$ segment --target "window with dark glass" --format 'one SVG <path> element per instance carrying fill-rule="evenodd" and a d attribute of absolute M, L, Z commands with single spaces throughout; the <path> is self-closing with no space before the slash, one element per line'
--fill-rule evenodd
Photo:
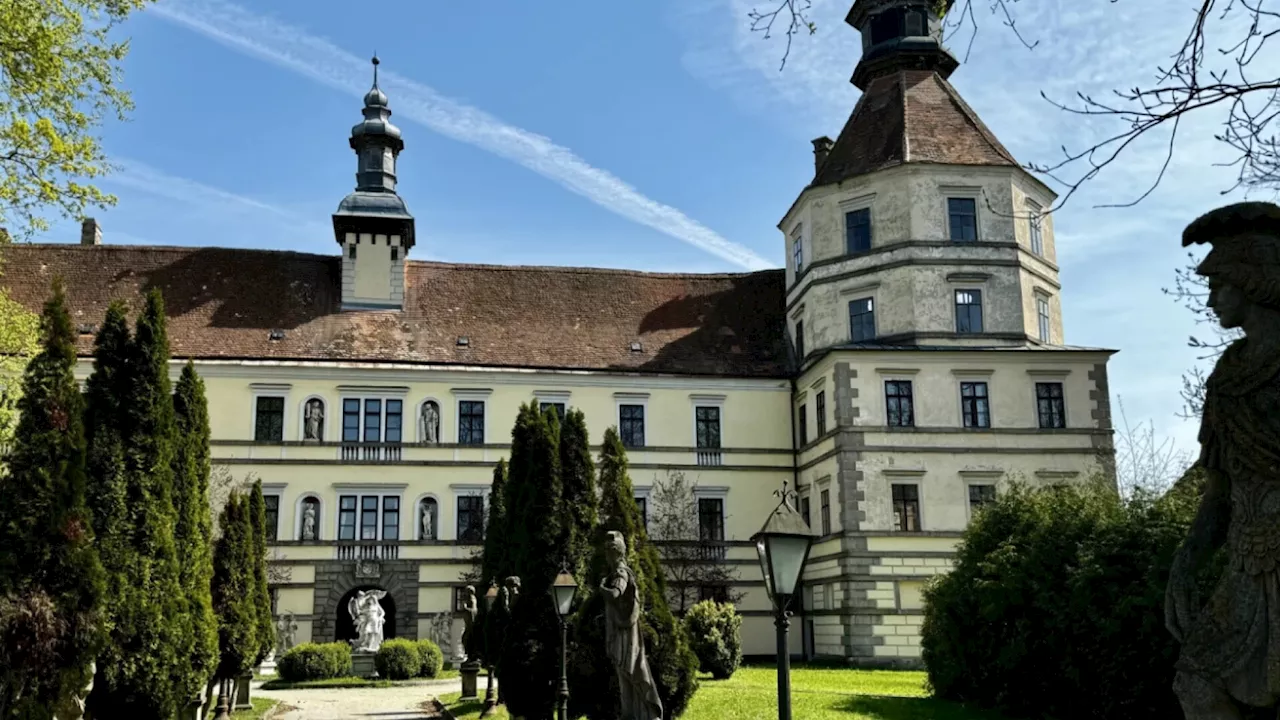
<path fill-rule="evenodd" d="M 385 401 L 385 427 L 383 441 L 389 443 L 400 443 L 402 438 L 403 401 L 396 399 L 389 399 Z"/>
<path fill-rule="evenodd" d="M 358 398 L 345 398 L 342 402 L 342 441 L 346 443 L 362 442 L 367 443 L 402 443 L 403 421 L 403 401 L 398 399 Z"/>
<path fill-rule="evenodd" d="M 343 442 L 358 442 L 360 438 L 359 432 L 360 426 L 360 401 L 357 399 L 343 399 Z"/>
<path fill-rule="evenodd" d="M 1050 333 L 1050 322 L 1049 303 L 1048 298 L 1039 295 L 1036 299 L 1039 341 L 1049 343 Z"/>
<path fill-rule="evenodd" d="M 995 485 L 989 484 L 975 484 L 969 486 L 968 491 L 971 513 L 990 503 L 994 502 L 996 498 L 996 489 Z"/>
<path fill-rule="evenodd" d="M 379 442 L 381 439 L 381 418 L 382 401 L 379 399 L 366 399 L 364 402 L 363 442 Z"/>
<path fill-rule="evenodd" d="M 483 497 L 478 495 L 471 495 L 457 497 L 458 509 L 457 515 L 458 533 L 458 541 L 478 542 L 483 539 L 483 516 L 484 504 Z"/>
<path fill-rule="evenodd" d="M 899 38 L 902 32 L 902 11 L 896 8 L 891 8 L 871 17 L 870 30 L 871 41 L 873 45 Z"/>
<path fill-rule="evenodd" d="M 948 211 L 950 240 L 958 242 L 971 242 L 977 240 L 977 225 L 976 198 L 948 198 Z"/>
<path fill-rule="evenodd" d="M 874 303 L 872 298 L 862 298 L 849 302 L 850 328 L 850 340 L 855 343 L 871 341 L 876 337 L 874 310 Z"/>
<path fill-rule="evenodd" d="M 817 436 L 822 437 L 826 432 L 826 420 L 825 397 L 825 391 L 819 391 L 815 397 L 815 407 Z"/>
<path fill-rule="evenodd" d="M 703 585 L 699 586 L 699 601 L 711 601 L 719 603 L 725 603 L 729 602 L 729 595 L 727 586 L 718 584 L 716 585 Z"/>
<path fill-rule="evenodd" d="M 647 527 L 647 497 L 636 497 L 635 499 L 640 515 L 642 527 Z"/>
<path fill-rule="evenodd" d="M 283 442 L 284 397 L 261 396 L 256 399 L 255 442 Z"/>
<path fill-rule="evenodd" d="M 277 495 L 264 495 L 264 499 L 266 518 L 266 527 L 265 527 L 267 539 L 273 541 L 278 538 L 279 508 L 280 497 Z"/>
<path fill-rule="evenodd" d="M 400 516 L 399 507 L 399 497 L 387 496 L 382 498 L 382 540 L 399 540 L 399 520 Z"/>
<path fill-rule="evenodd" d="M 808 442 L 807 423 L 807 409 L 806 405 L 802 404 L 797 408 L 797 419 L 798 441 L 801 446 Z"/>
<path fill-rule="evenodd" d="M 871 247 L 871 237 L 870 208 L 865 208 L 845 213 L 846 227 L 846 254 L 855 254 L 869 251 Z"/>
<path fill-rule="evenodd" d="M 698 498 L 699 535 L 700 541 L 719 542 L 724 540 L 723 500 L 719 498 Z"/>
<path fill-rule="evenodd" d="M 643 405 L 619 405 L 619 429 L 622 443 L 625 447 L 632 448 L 644 447 L 645 441 L 645 418 Z"/>
<path fill-rule="evenodd" d="M 912 386 L 911 381 L 899 380 L 891 380 L 885 382 L 886 394 L 887 424 L 892 427 L 909 427 L 914 426 Z"/>
<path fill-rule="evenodd" d="M 795 339 L 795 347 L 797 359 L 803 360 L 805 355 L 804 330 L 804 326 L 803 321 L 797 321 L 794 327 Z"/>
<path fill-rule="evenodd" d="M 990 421 L 988 387 L 987 382 L 961 382 L 961 398 L 963 426 L 967 428 L 990 428 Z"/>
<path fill-rule="evenodd" d="M 720 407 L 697 407 L 695 411 L 696 425 L 696 440 L 698 449 L 719 449 L 721 445 Z"/>
<path fill-rule="evenodd" d="M 551 402 L 541 402 L 539 406 L 539 410 L 544 413 L 548 408 L 552 408 L 555 410 L 558 420 L 563 423 L 566 411 L 566 407 L 565 403 Z"/>
<path fill-rule="evenodd" d="M 356 540 L 356 534 L 357 496 L 344 495 L 339 498 L 339 527 L 338 540 Z"/>
<path fill-rule="evenodd" d="M 484 401 L 459 401 L 459 432 L 458 443 L 464 445 L 482 445 L 484 441 Z"/>
<path fill-rule="evenodd" d="M 1036 383 L 1036 391 L 1039 427 L 1045 429 L 1056 429 L 1065 428 L 1065 411 L 1063 391 L 1063 384 L 1056 382 L 1048 382 L 1046 383 Z"/>
<path fill-rule="evenodd" d="M 822 535 L 829 535 L 831 531 L 830 489 L 823 489 L 820 494 L 821 528 Z"/>
<path fill-rule="evenodd" d="M 982 302 L 981 290 L 955 290 L 955 299 L 956 329 L 957 333 L 983 333 Z"/>
<path fill-rule="evenodd" d="M 803 250 L 802 235 L 798 227 L 792 239 L 793 245 L 793 257 L 795 272 L 798 276 L 802 272 L 804 260 L 803 257 Z"/>
<path fill-rule="evenodd" d="M 806 525 L 812 526 L 810 514 L 810 499 L 807 495 L 798 499 L 800 514 Z"/>
<path fill-rule="evenodd" d="M 1041 209 L 1039 205 L 1031 202 L 1027 203 L 1029 222 L 1029 236 L 1031 251 L 1037 255 L 1043 255 L 1044 251 L 1043 245 Z"/>
<path fill-rule="evenodd" d="M 377 540 L 379 500 L 378 496 L 363 496 L 359 499 L 361 503 L 360 522 L 360 540 Z"/>
<path fill-rule="evenodd" d="M 893 484 L 891 489 L 894 514 L 895 528 L 899 531 L 913 532 L 920 530 L 919 515 L 919 503 L 918 486 L 914 484 Z"/>

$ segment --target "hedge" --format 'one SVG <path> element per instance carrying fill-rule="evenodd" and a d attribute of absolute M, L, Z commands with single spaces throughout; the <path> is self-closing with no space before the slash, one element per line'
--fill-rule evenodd
<path fill-rule="evenodd" d="M 289 682 L 296 682 L 334 678 L 349 676 L 352 672 L 351 646 L 343 641 L 323 644 L 306 643 L 295 646 L 284 654 L 277 662 L 277 672 L 282 680 Z"/>
<path fill-rule="evenodd" d="M 742 620 L 733 604 L 708 600 L 697 603 L 690 608 L 683 621 L 685 626 L 692 650 L 698 658 L 701 671 L 709 673 L 717 680 L 729 679 L 740 665 L 742 659 L 740 631 Z"/>
<path fill-rule="evenodd" d="M 418 676 L 422 667 L 422 656 L 419 649 L 414 641 L 403 639 L 391 639 L 383 642 L 375 655 L 374 662 L 379 676 L 393 680 L 405 680 Z"/>
<path fill-rule="evenodd" d="M 418 676 L 429 678 L 437 677 L 443 668 L 444 658 L 441 648 L 433 641 L 429 639 L 416 640 L 416 648 L 421 660 Z"/>

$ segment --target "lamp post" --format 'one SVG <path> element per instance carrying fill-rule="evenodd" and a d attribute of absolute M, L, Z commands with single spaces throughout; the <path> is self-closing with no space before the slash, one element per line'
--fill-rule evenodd
<path fill-rule="evenodd" d="M 569 694 L 567 680 L 567 622 L 575 592 L 578 586 L 574 576 L 566 569 L 562 569 L 555 579 L 551 588 L 553 598 L 560 621 L 562 636 L 561 674 L 558 697 L 558 720 L 568 720 L 568 700 Z"/>
<path fill-rule="evenodd" d="M 230 720 L 230 704 L 227 689 L 227 679 L 219 679 L 219 694 L 218 692 L 215 720 Z"/>
<path fill-rule="evenodd" d="M 494 660 L 496 649 L 488 647 L 488 642 L 494 634 L 489 630 L 493 621 L 492 610 L 498 594 L 497 584 L 491 584 L 484 597 L 486 611 L 484 632 L 485 644 L 484 657 L 488 676 L 484 707 L 480 717 L 488 717 L 496 713 L 495 673 Z"/>
<path fill-rule="evenodd" d="M 789 502 L 790 493 L 784 480 L 782 489 L 773 493 L 780 498 L 780 503 L 769 516 L 761 530 L 752 539 L 756 545 L 764 581 L 774 609 L 777 632 L 777 651 L 779 720 L 791 720 L 790 675 L 788 635 L 790 613 L 788 607 L 795 592 L 812 544 L 812 536 L 809 526 Z"/>

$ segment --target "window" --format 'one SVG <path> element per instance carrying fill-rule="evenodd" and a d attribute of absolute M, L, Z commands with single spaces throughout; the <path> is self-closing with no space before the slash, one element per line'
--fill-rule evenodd
<path fill-rule="evenodd" d="M 698 589 L 699 593 L 699 602 L 710 600 L 719 603 L 729 603 L 729 598 L 728 587 L 724 585 L 700 585 Z"/>
<path fill-rule="evenodd" d="M 803 242 L 802 229 L 799 225 L 792 234 L 794 268 L 797 276 L 802 272 L 804 259 L 803 254 Z"/>
<path fill-rule="evenodd" d="M 647 518 L 647 497 L 636 497 L 635 499 L 640 515 L 642 527 L 648 527 Z"/>
<path fill-rule="evenodd" d="M 645 407 L 641 405 L 619 405 L 619 430 L 624 447 L 633 448 L 643 447 L 645 443 Z"/>
<path fill-rule="evenodd" d="M 990 421 L 988 387 L 987 382 L 961 382 L 961 405 L 963 426 L 967 428 L 990 428 Z"/>
<path fill-rule="evenodd" d="M 345 398 L 343 402 L 343 430 L 342 441 L 348 443 L 360 442 L 369 443 L 400 443 L 402 439 L 403 411 L 403 401 L 398 399 L 358 398 Z"/>
<path fill-rule="evenodd" d="M 850 337 L 852 342 L 857 343 L 872 341 L 876 336 L 874 313 L 874 303 L 872 298 L 855 299 L 849 303 L 850 325 Z"/>
<path fill-rule="evenodd" d="M 698 449 L 719 449 L 721 445 L 720 407 L 695 407 L 696 431 L 696 441 Z"/>
<path fill-rule="evenodd" d="M 912 387 L 911 381 L 897 380 L 892 380 L 885 383 L 886 395 L 887 424 L 892 427 L 910 427 L 914 425 Z"/>
<path fill-rule="evenodd" d="M 1029 226 L 1029 235 L 1031 251 L 1037 255 L 1044 255 L 1042 228 L 1042 223 L 1041 208 L 1038 204 L 1028 201 L 1027 206 Z"/>
<path fill-rule="evenodd" d="M 794 339 L 796 355 L 798 360 L 803 360 L 805 356 L 804 329 L 803 321 L 796 321 L 794 331 L 795 335 Z"/>
<path fill-rule="evenodd" d="M 348 248 L 348 255 L 350 259 L 355 260 L 357 252 L 357 245 L 349 245 Z"/>
<path fill-rule="evenodd" d="M 355 540 L 356 512 L 357 500 L 356 496 L 344 495 L 339 498 L 339 529 L 338 540 Z"/>
<path fill-rule="evenodd" d="M 799 511 L 806 525 L 812 527 L 810 512 L 810 499 L 807 495 L 799 498 Z"/>
<path fill-rule="evenodd" d="M 956 333 L 983 333 L 981 290 L 955 290 Z"/>
<path fill-rule="evenodd" d="M 801 404 L 797 410 L 798 443 L 802 446 L 808 442 L 807 433 L 807 405 Z"/>
<path fill-rule="evenodd" d="M 698 498 L 699 540 L 707 542 L 723 542 L 724 536 L 723 500 L 719 498 Z"/>
<path fill-rule="evenodd" d="M 892 497 L 895 527 L 898 531 L 913 532 L 920 530 L 919 515 L 919 501 L 918 486 L 914 484 L 892 484 Z"/>
<path fill-rule="evenodd" d="M 483 445 L 485 440 L 484 419 L 485 402 L 481 401 L 464 400 L 459 402 L 459 417 L 458 442 L 462 445 Z"/>
<path fill-rule="evenodd" d="M 390 248 L 390 258 L 393 262 L 397 261 L 399 257 L 398 253 L 400 248 L 394 247 Z"/>
<path fill-rule="evenodd" d="M 379 500 L 378 496 L 362 496 L 360 504 L 360 540 L 377 540 Z"/>
<path fill-rule="evenodd" d="M 1049 301 L 1047 297 L 1037 295 L 1036 301 L 1039 341 L 1049 343 L 1050 335 L 1050 326 Z"/>
<path fill-rule="evenodd" d="M 947 198 L 950 240 L 957 242 L 972 242 L 977 240 L 977 229 L 976 198 Z"/>
<path fill-rule="evenodd" d="M 826 434 L 826 430 L 825 391 L 821 391 L 816 394 L 815 399 L 816 426 L 818 438 Z"/>
<path fill-rule="evenodd" d="M 971 515 L 985 505 L 995 501 L 996 497 L 996 489 L 995 485 L 987 484 L 975 484 L 969 486 L 968 492 Z"/>
<path fill-rule="evenodd" d="M 865 208 L 845 213 L 846 227 L 846 254 L 854 254 L 866 252 L 871 249 L 871 237 L 870 208 Z"/>
<path fill-rule="evenodd" d="M 566 407 L 565 403 L 553 402 L 541 402 L 539 405 L 540 412 L 544 413 L 549 408 L 554 408 L 558 419 L 562 425 L 564 420 L 566 411 Z"/>
<path fill-rule="evenodd" d="M 344 495 L 339 497 L 339 530 L 338 539 L 350 541 L 358 539 L 363 541 L 392 540 L 399 540 L 399 496 L 363 495 Z"/>
<path fill-rule="evenodd" d="M 823 535 L 829 535 L 831 532 L 830 489 L 823 489 L 820 494 L 821 530 Z"/>
<path fill-rule="evenodd" d="M 1059 382 L 1049 382 L 1045 383 L 1036 383 L 1037 411 L 1039 422 L 1039 427 L 1043 429 L 1058 429 L 1065 428 L 1065 412 L 1063 392 L 1063 384 Z"/>
<path fill-rule="evenodd" d="M 266 536 L 269 541 L 275 541 L 278 537 L 279 511 L 280 496 L 276 495 L 264 495 L 265 510 L 266 516 Z"/>
<path fill-rule="evenodd" d="M 399 498 L 392 496 L 383 498 L 382 515 L 382 540 L 399 540 Z"/>
<path fill-rule="evenodd" d="M 484 500 L 483 496 L 477 495 L 466 495 L 457 497 L 457 540 L 465 542 L 480 542 L 483 538 L 483 522 Z"/>
<path fill-rule="evenodd" d="M 283 434 L 284 398 L 277 396 L 261 396 L 256 398 L 255 434 L 254 438 L 255 442 L 283 442 Z"/>

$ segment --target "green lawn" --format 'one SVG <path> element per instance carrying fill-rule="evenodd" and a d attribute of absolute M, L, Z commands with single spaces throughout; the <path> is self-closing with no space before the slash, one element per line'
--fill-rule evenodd
<path fill-rule="evenodd" d="M 972 710 L 956 704 L 928 698 L 924 672 L 855 670 L 800 666 L 792 668 L 792 717 L 804 720 L 987 720 L 1003 720 L 999 714 Z M 768 720 L 777 716 L 777 675 L 773 666 L 742 667 L 730 680 L 718 681 L 702 675 L 699 689 L 681 720 Z M 483 707 L 483 700 L 458 702 L 458 693 L 438 698 L 461 720 L 476 720 Z M 495 718 L 507 720 L 508 715 L 502 711 Z"/>
<path fill-rule="evenodd" d="M 383 688 L 401 684 L 407 684 L 419 682 L 431 679 L 445 679 L 458 677 L 458 670 L 442 669 L 435 678 L 415 678 L 410 680 L 398 681 L 383 679 L 369 679 L 357 677 L 345 677 L 296 682 L 290 682 L 279 679 L 273 679 L 263 683 L 262 688 L 268 690 L 276 690 L 314 688 Z M 481 673 L 480 677 L 487 677 L 485 673 Z"/>
<path fill-rule="evenodd" d="M 251 697 L 252 710 L 242 710 L 233 712 L 231 716 L 233 720 L 260 720 L 266 716 L 268 712 L 278 704 L 278 701 L 259 697 Z"/>

